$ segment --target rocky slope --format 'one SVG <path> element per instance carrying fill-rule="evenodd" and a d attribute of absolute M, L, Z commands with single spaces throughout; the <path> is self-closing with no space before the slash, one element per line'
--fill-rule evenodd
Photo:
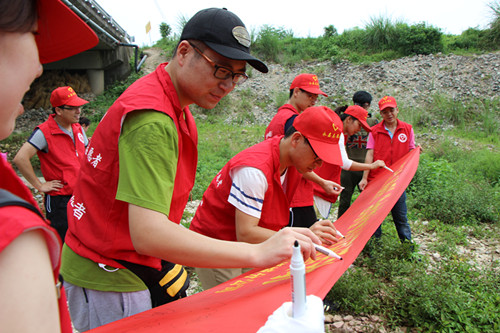
<path fill-rule="evenodd" d="M 308 72 L 317 74 L 323 91 L 330 96 L 327 100 L 332 106 L 351 101 L 352 95 L 356 90 L 366 90 L 372 94 L 375 102 L 386 94 L 395 96 L 402 110 L 419 105 L 426 105 L 433 94 L 441 94 L 457 100 L 464 101 L 470 98 L 480 97 L 490 99 L 500 97 L 500 52 L 473 56 L 441 55 L 416 56 L 364 65 L 353 65 L 347 62 L 332 64 L 328 62 L 298 64 L 293 68 L 286 68 L 278 64 L 269 64 L 270 73 L 262 74 L 254 70 L 249 80 L 236 90 L 249 89 L 264 99 L 272 99 L 277 92 L 286 92 L 294 77 L 301 72 Z M 267 123 L 277 110 L 274 104 L 262 109 L 253 108 L 259 122 Z"/>

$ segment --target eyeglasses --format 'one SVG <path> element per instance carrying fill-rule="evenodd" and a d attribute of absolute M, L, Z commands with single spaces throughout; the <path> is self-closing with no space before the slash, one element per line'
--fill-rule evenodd
<path fill-rule="evenodd" d="M 303 135 L 304 141 L 304 142 L 308 144 L 315 157 L 314 162 L 314 163 L 318 163 L 322 162 L 322 159 L 320 158 L 319 157 L 314 150 L 308 139 L 304 136 Z"/>
<path fill-rule="evenodd" d="M 305 93 L 308 97 L 309 99 L 313 100 L 318 98 L 318 94 L 314 94 L 307 91 L 301 88 L 299 88 L 301 92 Z"/>
<path fill-rule="evenodd" d="M 61 106 L 58 108 L 66 110 L 75 111 L 82 108 L 80 107 L 82 106 Z"/>
<path fill-rule="evenodd" d="M 189 43 L 198 54 L 199 54 L 208 62 L 215 68 L 214 75 L 217 79 L 226 80 L 232 78 L 232 83 L 239 85 L 245 82 L 248 78 L 247 73 L 235 73 L 231 70 L 225 67 L 218 65 L 201 51 L 198 47 L 191 43 Z"/>

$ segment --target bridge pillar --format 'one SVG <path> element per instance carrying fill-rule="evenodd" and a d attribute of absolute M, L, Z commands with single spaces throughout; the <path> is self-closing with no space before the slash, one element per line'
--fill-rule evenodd
<path fill-rule="evenodd" d="M 89 83 L 93 93 L 97 95 L 101 94 L 104 90 L 105 87 L 104 70 L 98 69 L 88 69 L 87 72 Z"/>

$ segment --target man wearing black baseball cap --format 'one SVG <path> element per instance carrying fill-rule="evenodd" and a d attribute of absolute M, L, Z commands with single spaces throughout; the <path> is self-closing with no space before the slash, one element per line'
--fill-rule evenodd
<path fill-rule="evenodd" d="M 188 106 L 193 103 L 207 109 L 215 107 L 220 100 L 249 77 L 245 72 L 247 63 L 262 72 L 267 72 L 267 65 L 250 54 L 250 37 L 244 25 L 236 15 L 225 9 L 210 8 L 198 12 L 186 24 L 172 61 L 159 65 L 155 71 L 132 84 L 109 109 L 94 133 L 81 168 L 74 194 L 68 206 L 68 230 L 63 251 L 62 268 L 71 315 L 76 329 L 83 331 L 123 318 L 184 296 L 188 283 L 183 265 L 195 267 L 269 267 L 291 257 L 293 240 L 298 239 L 306 257 L 315 257 L 313 242 L 320 243 L 319 239 L 308 229 L 298 230 L 284 229 L 264 243 L 256 244 L 219 241 L 178 226 L 195 179 L 197 160 L 197 128 Z"/>
<path fill-rule="evenodd" d="M 199 11 L 186 24 L 181 35 L 181 40 L 187 40 L 191 39 L 196 40 L 203 41 L 206 45 L 219 54 L 230 59 L 247 61 L 254 68 L 263 73 L 268 73 L 268 68 L 264 63 L 250 54 L 251 39 L 249 34 L 242 21 L 234 14 L 226 9 L 210 8 Z"/>

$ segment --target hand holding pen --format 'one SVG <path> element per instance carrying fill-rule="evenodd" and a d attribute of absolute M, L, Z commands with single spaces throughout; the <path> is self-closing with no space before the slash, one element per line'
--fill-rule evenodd
<path fill-rule="evenodd" d="M 343 236 L 334 226 L 330 220 L 325 220 L 321 219 L 313 224 L 309 229 L 318 237 L 320 238 L 321 242 L 328 245 L 333 244 L 339 241 Z"/>

